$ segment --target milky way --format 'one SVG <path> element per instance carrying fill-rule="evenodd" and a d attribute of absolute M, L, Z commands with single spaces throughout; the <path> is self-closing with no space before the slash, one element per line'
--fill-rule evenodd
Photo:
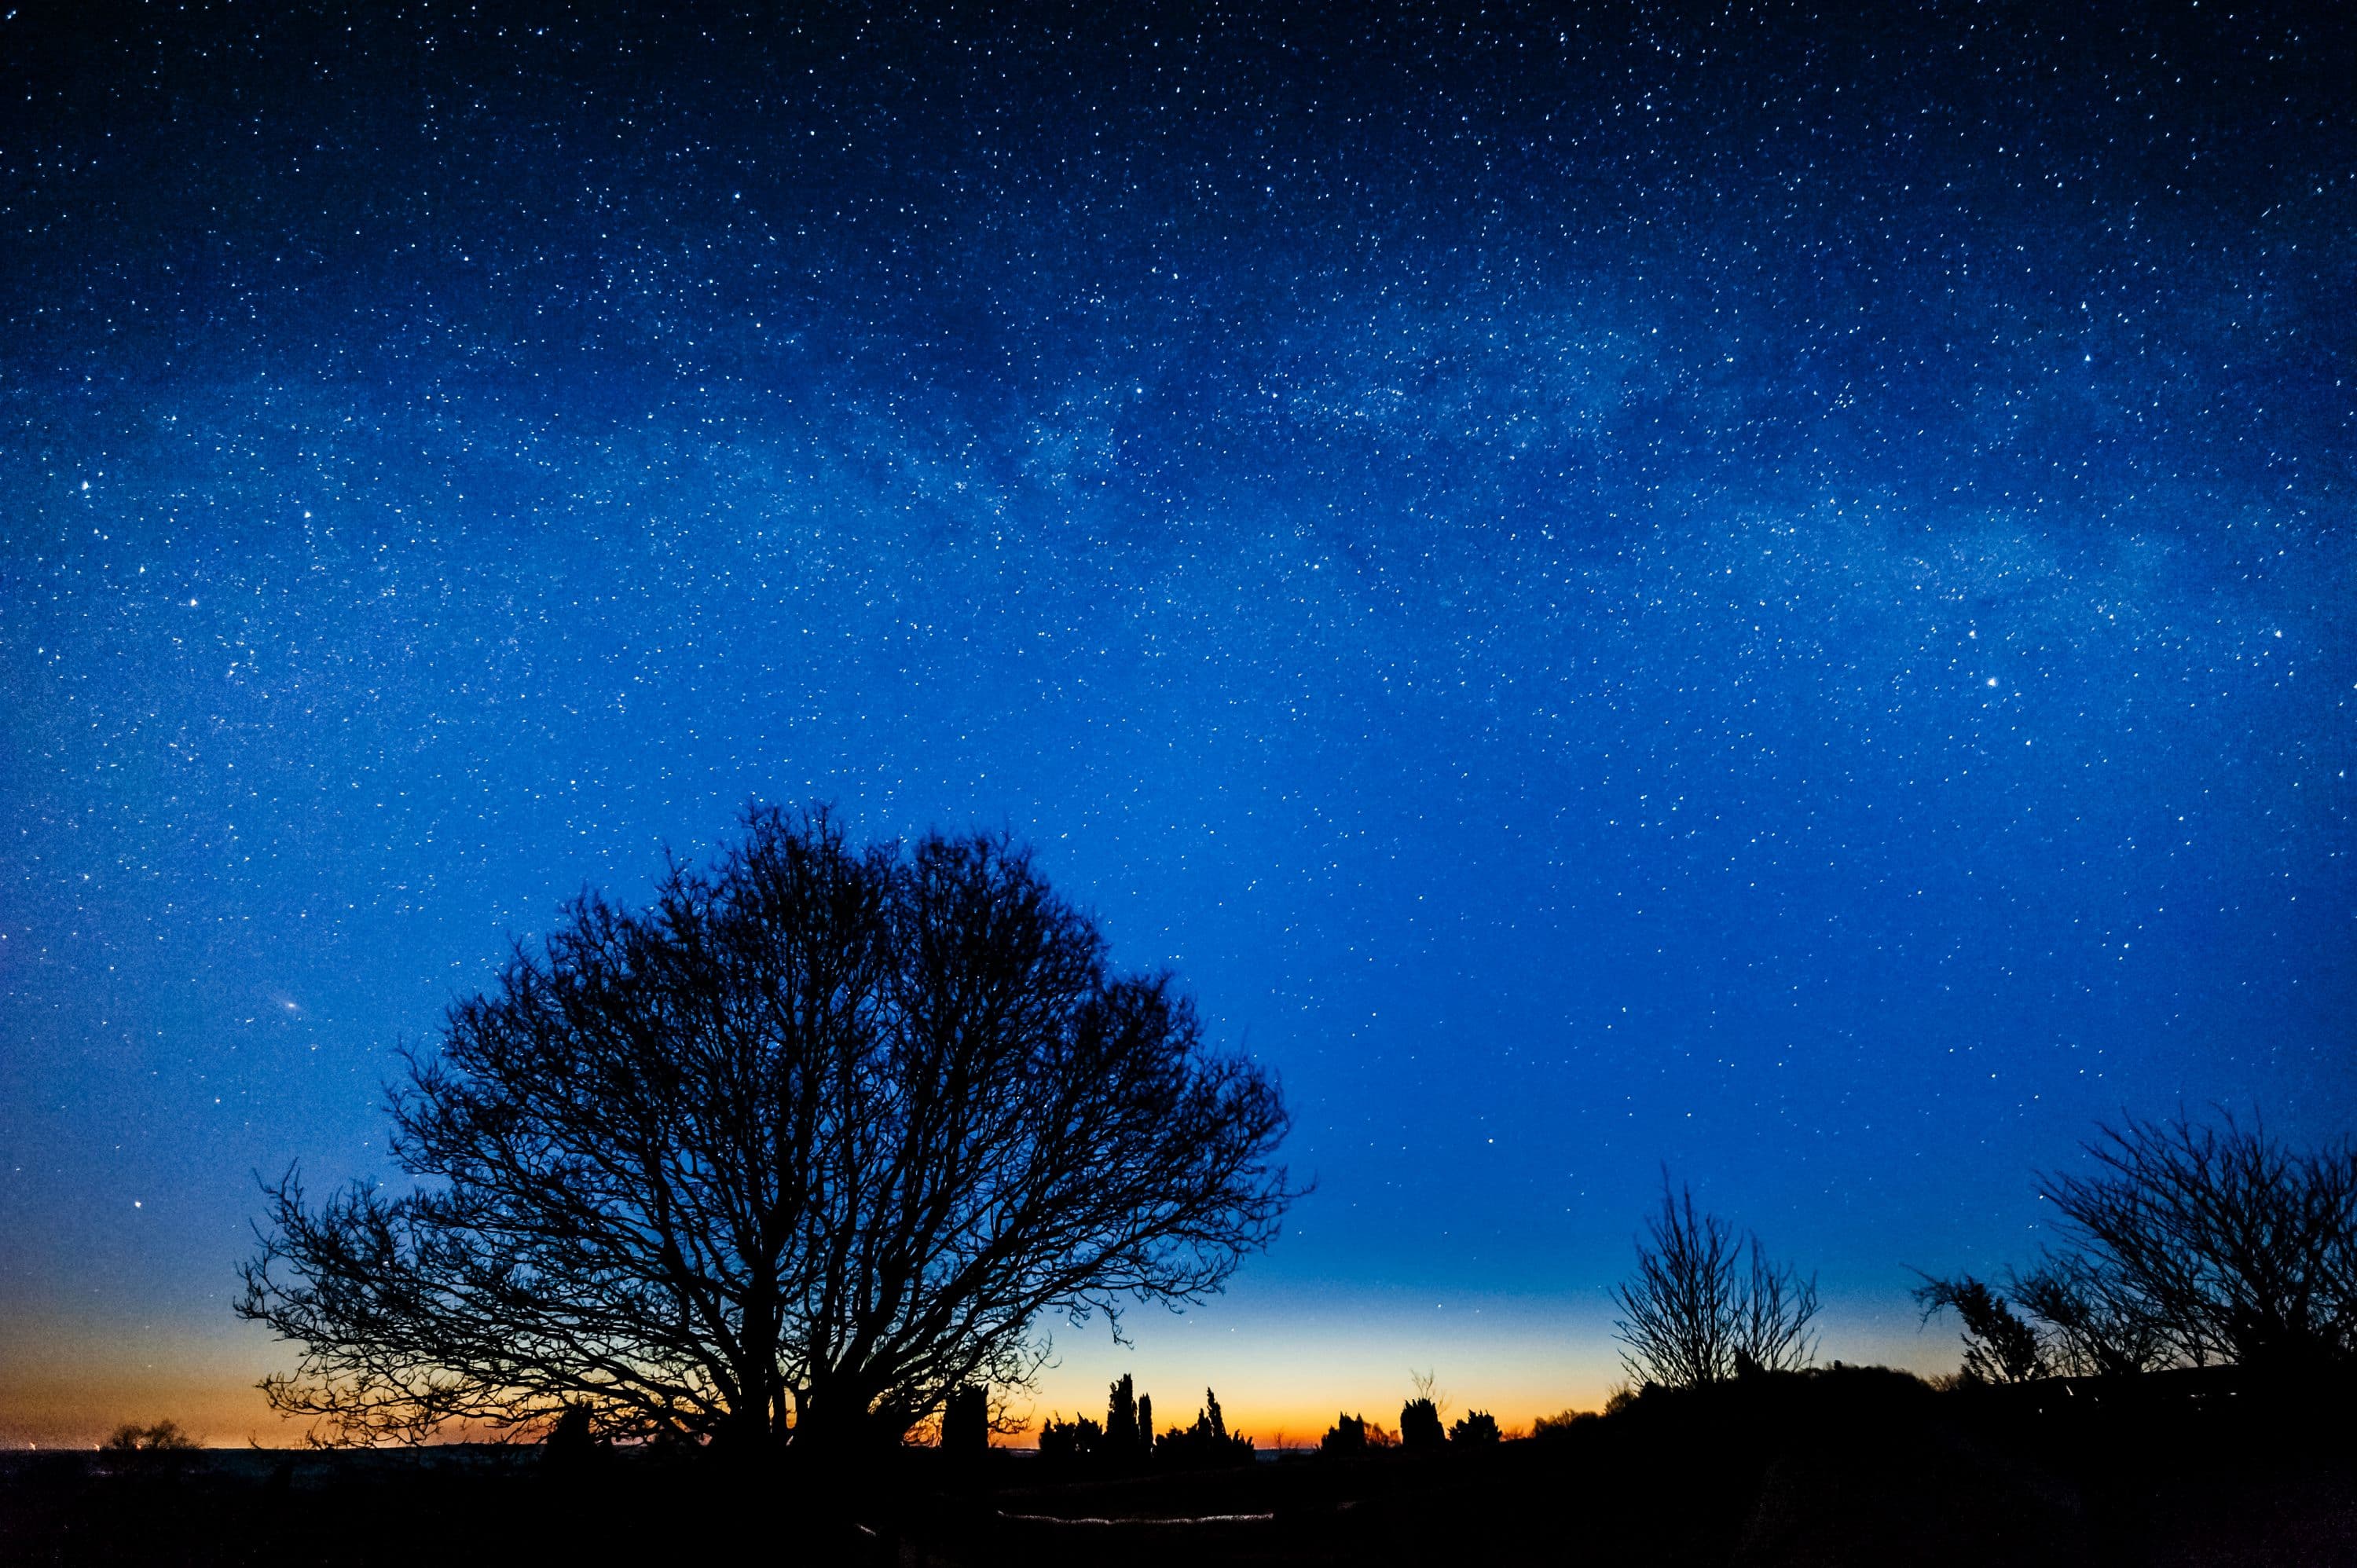
<path fill-rule="evenodd" d="M 586 883 L 639 897 L 665 853 L 705 854 L 748 800 L 836 801 L 860 834 L 1004 826 L 1103 919 L 1123 962 L 1177 969 L 1222 1039 L 1276 1066 L 1298 1112 L 1289 1158 L 1320 1185 L 1229 1298 L 1180 1318 L 1065 1330 L 1046 1403 L 1134 1363 L 1265 1414 L 1397 1396 L 1410 1358 L 1509 1412 L 1592 1399 L 1611 1375 L 1609 1285 L 1663 1166 L 1824 1280 L 1829 1355 L 1952 1367 L 1952 1345 L 1914 1326 L 1909 1267 L 1998 1269 L 2040 1245 L 2034 1171 L 2069 1164 L 2099 1117 L 2228 1105 L 2305 1139 L 2345 1129 L 2357 1104 L 2351 1036 L 2357 157 L 2349 38 L 2291 11 L 2180 6 L 2127 27 L 1960 5 L 1836 24 L 1799 12 L 1228 17 L 498 21 L 425 8 L 266 22 L 245 6 L 124 23 L 0 21 L 0 1439 L 150 1412 L 140 1377 L 232 1389 L 285 1356 L 226 1311 L 262 1173 L 388 1176 L 379 1087 L 411 1044 Z"/>

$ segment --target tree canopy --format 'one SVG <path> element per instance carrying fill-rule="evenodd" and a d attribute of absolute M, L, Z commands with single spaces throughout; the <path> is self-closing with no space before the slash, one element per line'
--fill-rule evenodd
<path fill-rule="evenodd" d="M 910 847 L 854 848 L 823 809 L 791 816 L 765 808 L 707 870 L 673 864 L 643 911 L 585 892 L 538 952 L 519 945 L 494 987 L 454 1007 L 435 1049 L 412 1053 L 390 1107 L 406 1191 L 357 1182 L 312 1208 L 296 1172 L 270 1189 L 272 1219 L 237 1310 L 303 1348 L 299 1367 L 264 1384 L 281 1411 L 312 1417 L 317 1442 L 418 1441 L 451 1422 L 529 1430 L 577 1405 L 607 1434 L 825 1446 L 899 1437 L 964 1385 L 1022 1385 L 1042 1362 L 1041 1319 L 1116 1316 L 1125 1301 L 1187 1301 L 1220 1288 L 1244 1254 L 1270 1241 L 1294 1192 L 1275 1155 L 1288 1123 L 1277 1084 L 1251 1060 L 1206 1049 L 1193 1006 L 1168 973 L 1115 973 L 1101 933 L 1004 836 L 930 834 Z"/>

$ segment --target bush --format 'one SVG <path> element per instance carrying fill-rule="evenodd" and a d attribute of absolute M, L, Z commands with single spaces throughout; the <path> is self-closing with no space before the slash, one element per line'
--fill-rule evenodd
<path fill-rule="evenodd" d="M 102 1468 L 116 1474 L 148 1473 L 162 1469 L 177 1470 L 200 1445 L 170 1420 L 161 1420 L 146 1427 L 129 1422 L 116 1428 L 101 1445 Z"/>
<path fill-rule="evenodd" d="M 1459 1446 L 1475 1446 L 1496 1445 L 1501 1440 L 1501 1433 L 1494 1417 L 1487 1412 L 1474 1411 L 1452 1424 L 1448 1434 L 1450 1444 Z"/>
<path fill-rule="evenodd" d="M 1156 1462 L 1184 1468 L 1205 1468 L 1253 1463 L 1255 1449 L 1249 1437 L 1228 1433 L 1216 1394 L 1207 1387 L 1206 1404 L 1190 1428 L 1171 1428 L 1161 1436 L 1156 1447 Z"/>
<path fill-rule="evenodd" d="M 121 1425 L 101 1444 L 102 1450 L 111 1454 L 191 1452 L 199 1447 L 198 1442 L 187 1434 L 171 1420 L 162 1420 L 146 1428 L 129 1422 Z"/>
<path fill-rule="evenodd" d="M 1445 1445 L 1447 1438 L 1441 1417 L 1435 1402 L 1430 1397 L 1421 1397 L 1406 1402 L 1401 1412 L 1399 1433 L 1403 1447 L 1410 1452 L 1436 1452 Z"/>
<path fill-rule="evenodd" d="M 1554 1415 L 1538 1417 L 1534 1423 L 1531 1435 L 1535 1441 L 1558 1441 L 1567 1437 L 1580 1425 L 1602 1420 L 1598 1412 L 1566 1409 Z"/>
<path fill-rule="evenodd" d="M 1039 1453 L 1043 1459 L 1066 1462 L 1095 1458 L 1103 1449 L 1103 1431 L 1098 1423 L 1084 1416 L 1065 1423 L 1052 1415 L 1041 1428 L 1039 1443 Z"/>

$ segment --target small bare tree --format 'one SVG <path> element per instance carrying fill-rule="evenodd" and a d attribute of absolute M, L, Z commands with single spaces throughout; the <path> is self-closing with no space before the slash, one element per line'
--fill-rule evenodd
<path fill-rule="evenodd" d="M 1639 1381 L 1671 1387 L 1704 1386 L 1731 1379 L 1739 1369 L 1786 1370 L 1804 1367 L 1813 1360 L 1816 1343 L 1809 1326 L 1819 1310 L 1815 1277 L 1802 1278 L 1792 1266 L 1770 1263 L 1757 1236 L 1738 1231 L 1718 1217 L 1697 1210 L 1687 1187 L 1673 1191 L 1665 1170 L 1662 1212 L 1647 1221 L 1646 1237 L 1638 1242 L 1638 1271 L 1616 1287 L 1612 1297 L 1623 1315 L 1615 1326 L 1625 1346 L 1622 1362 Z"/>

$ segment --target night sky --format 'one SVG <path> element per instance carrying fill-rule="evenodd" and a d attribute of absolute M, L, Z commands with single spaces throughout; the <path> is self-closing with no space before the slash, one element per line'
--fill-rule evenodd
<path fill-rule="evenodd" d="M 704 855 L 750 800 L 836 802 L 857 837 L 1005 827 L 1104 925 L 1122 964 L 1178 970 L 1220 1041 L 1275 1067 L 1297 1113 L 1289 1162 L 1318 1181 L 1275 1248 L 1203 1308 L 1064 1329 L 1034 1409 L 1093 1409 L 1123 1369 L 1182 1420 L 1208 1381 L 1245 1431 L 1309 1438 L 1342 1406 L 1394 1420 L 1412 1365 L 1508 1423 L 1600 1398 L 1618 1376 L 1606 1294 L 1667 1168 L 1824 1283 L 1825 1356 L 1953 1369 L 1953 1327 L 1917 1328 L 1910 1268 L 1987 1272 L 2036 1256 L 2039 1167 L 2070 1167 L 2098 1118 L 2228 1105 L 2302 1141 L 2348 1130 L 2357 1105 L 2351 762 L 2357 750 L 2357 152 L 2345 19 L 2186 0 L 2092 23 L 2069 5 L 1028 13 L 511 18 L 464 6 L 8 8 L 0 50 L 0 1443 L 89 1441 L 120 1420 L 171 1416 L 218 1442 L 289 1440 L 249 1384 L 293 1356 L 228 1311 L 264 1176 L 391 1176 L 380 1089 L 412 1044 L 585 885 L 643 897 L 666 849 Z"/>

